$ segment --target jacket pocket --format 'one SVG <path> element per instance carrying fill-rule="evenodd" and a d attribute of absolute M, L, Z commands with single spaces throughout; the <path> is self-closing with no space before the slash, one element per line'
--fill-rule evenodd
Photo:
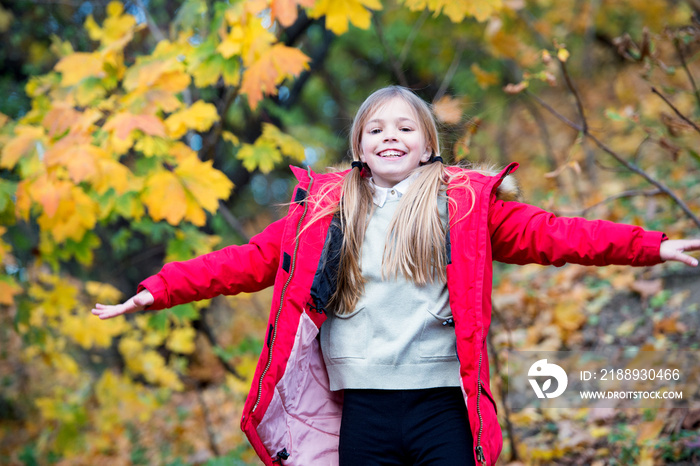
<path fill-rule="evenodd" d="M 328 337 L 329 357 L 332 359 L 338 359 L 351 358 L 362 359 L 366 358 L 368 342 L 368 314 L 361 307 L 351 314 L 343 316 L 334 315 L 325 322 L 324 326 L 330 324 L 327 336 Z"/>

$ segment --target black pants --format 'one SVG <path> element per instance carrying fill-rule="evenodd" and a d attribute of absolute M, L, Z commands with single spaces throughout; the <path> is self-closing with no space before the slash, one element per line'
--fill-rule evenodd
<path fill-rule="evenodd" d="M 473 437 L 468 423 L 466 407 L 460 389 L 455 387 L 413 390 L 345 390 L 341 425 L 339 450 L 340 466 L 411 465 L 460 466 L 475 465 L 473 450 Z"/>

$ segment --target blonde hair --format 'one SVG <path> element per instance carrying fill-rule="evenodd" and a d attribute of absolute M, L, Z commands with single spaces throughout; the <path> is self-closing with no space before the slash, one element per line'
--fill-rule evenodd
<path fill-rule="evenodd" d="M 354 119 L 350 133 L 350 147 L 353 161 L 360 161 L 362 133 L 367 120 L 382 106 L 394 98 L 401 98 L 413 109 L 428 146 L 431 151 L 431 162 L 416 168 L 414 172 L 417 176 L 403 197 L 388 228 L 382 264 L 382 277 L 387 278 L 396 278 L 401 275 L 418 286 L 433 282 L 446 280 L 446 233 L 443 227 L 438 206 L 438 196 L 445 196 L 444 192 L 450 177 L 442 162 L 432 162 L 433 158 L 441 154 L 437 127 L 430 106 L 410 90 L 399 86 L 389 86 L 373 93 L 361 105 Z M 365 281 L 362 276 L 361 263 L 361 252 L 368 222 L 374 207 L 372 189 L 369 182 L 369 168 L 365 165 L 364 170 L 352 169 L 342 180 L 341 199 L 335 209 L 327 205 L 312 218 L 315 220 L 332 212 L 339 217 L 343 234 L 337 285 L 328 307 L 340 315 L 352 312 L 364 290 Z M 472 192 L 468 177 L 464 176 L 463 184 Z"/>

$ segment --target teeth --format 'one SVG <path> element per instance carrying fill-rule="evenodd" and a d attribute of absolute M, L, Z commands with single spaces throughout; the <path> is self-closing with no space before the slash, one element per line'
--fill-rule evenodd
<path fill-rule="evenodd" d="M 381 153 L 380 156 L 385 157 L 399 157 L 403 155 L 403 153 L 399 151 L 393 150 L 389 150 Z"/>

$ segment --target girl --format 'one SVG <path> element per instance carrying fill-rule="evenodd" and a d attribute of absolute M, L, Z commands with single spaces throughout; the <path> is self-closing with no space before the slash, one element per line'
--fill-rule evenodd
<path fill-rule="evenodd" d="M 696 267 L 698 261 L 683 252 L 700 249 L 700 240 L 667 240 L 663 233 L 646 231 L 638 227 L 578 218 L 560 218 L 530 205 L 504 200 L 506 176 L 518 167 L 513 163 L 496 175 L 442 165 L 435 121 L 427 104 L 409 90 L 394 86 L 376 91 L 362 104 L 353 123 L 350 139 L 353 163 L 350 171 L 320 175 L 293 167 L 298 182 L 287 216 L 269 226 L 246 245 L 232 246 L 188 261 L 166 264 L 160 272 L 140 283 L 138 294 L 119 306 L 96 305 L 92 312 L 103 319 L 146 309 L 156 310 L 221 294 L 247 293 L 275 285 L 266 340 L 245 406 L 241 425 L 264 464 L 305 465 L 448 465 L 495 464 L 503 444 L 489 383 L 489 366 L 485 344 L 491 316 L 492 261 L 562 265 L 567 262 L 592 265 L 623 264 L 646 266 L 673 259 Z"/>

